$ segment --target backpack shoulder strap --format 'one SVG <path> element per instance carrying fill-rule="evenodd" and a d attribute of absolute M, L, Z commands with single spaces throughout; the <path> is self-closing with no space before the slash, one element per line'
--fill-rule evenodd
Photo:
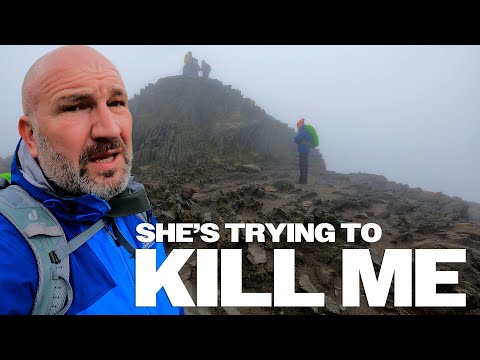
<path fill-rule="evenodd" d="M 137 217 L 144 222 L 151 223 L 151 214 L 147 211 L 143 212 L 141 212 L 136 214 Z"/>
<path fill-rule="evenodd" d="M 66 238 L 62 228 L 53 215 L 39 202 L 33 198 L 23 189 L 16 185 L 11 185 L 0 191 L 0 213 L 8 219 L 24 237 L 34 253 L 38 268 L 38 287 L 31 315 L 50 315 L 57 314 L 62 315 L 67 312 L 72 302 L 73 296 L 72 288 L 69 282 L 70 265 L 68 255 L 55 264 L 51 258 L 51 252 L 67 244 Z"/>
<path fill-rule="evenodd" d="M 0 190 L 5 188 L 9 186 L 10 185 L 8 181 L 8 180 L 1 176 L 0 177 Z"/>

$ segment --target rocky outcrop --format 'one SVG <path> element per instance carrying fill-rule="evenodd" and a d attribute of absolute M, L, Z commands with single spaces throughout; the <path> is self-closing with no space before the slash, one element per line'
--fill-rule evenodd
<path fill-rule="evenodd" d="M 154 163 L 163 167 L 171 168 L 184 164 L 211 162 L 236 165 L 253 163 L 260 166 L 271 163 L 282 163 L 295 162 L 297 154 L 296 147 L 293 141 L 295 130 L 269 115 L 249 98 L 244 97 L 240 91 L 224 85 L 219 80 L 176 76 L 159 79 L 156 84 L 149 84 L 128 102 L 133 118 L 133 138 L 135 166 L 139 166 Z M 325 164 L 321 153 L 315 148 L 310 161 L 325 169 Z"/>

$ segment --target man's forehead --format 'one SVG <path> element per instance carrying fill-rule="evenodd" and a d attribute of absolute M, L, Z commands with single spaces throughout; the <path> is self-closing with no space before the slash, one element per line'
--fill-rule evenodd
<path fill-rule="evenodd" d="M 34 65 L 31 76 L 31 80 L 43 81 L 51 76 L 67 76 L 70 74 L 85 72 L 96 73 L 111 73 L 111 76 L 121 78 L 118 70 L 113 63 L 93 48 L 85 46 L 65 46 L 57 49 L 45 55 Z"/>
<path fill-rule="evenodd" d="M 37 72 L 37 81 L 47 81 L 50 79 L 57 79 L 55 80 L 65 79 L 74 81 L 74 80 L 89 76 L 89 75 L 98 76 L 110 79 L 123 84 L 120 74 L 115 66 L 109 62 L 103 61 L 82 62 L 78 60 L 74 62 L 60 61 L 48 64 Z"/>
<path fill-rule="evenodd" d="M 35 63 L 26 75 L 23 92 L 24 96 L 33 100 L 35 98 L 51 91 L 55 93 L 63 87 L 68 88 L 83 87 L 82 83 L 82 79 L 88 79 L 88 76 L 98 77 L 107 80 L 113 84 L 109 85 L 121 89 L 125 92 L 123 81 L 118 70 L 113 63 L 93 48 L 86 46 L 64 46 L 46 54 Z"/>
<path fill-rule="evenodd" d="M 37 90 L 39 96 L 44 96 L 57 98 L 76 95 L 79 96 L 87 95 L 92 96 L 118 96 L 127 95 L 122 78 L 115 67 L 108 63 L 103 64 L 87 63 L 81 66 L 72 66 L 68 64 L 59 64 L 50 68 L 37 78 Z"/>
<path fill-rule="evenodd" d="M 36 63 L 32 67 L 32 74 L 41 74 L 47 72 L 52 69 L 59 69 L 63 66 L 74 67 L 77 65 L 95 62 L 99 63 L 100 62 L 109 63 L 113 66 L 109 60 L 93 48 L 86 46 L 64 46 L 53 50 L 39 58 Z"/>

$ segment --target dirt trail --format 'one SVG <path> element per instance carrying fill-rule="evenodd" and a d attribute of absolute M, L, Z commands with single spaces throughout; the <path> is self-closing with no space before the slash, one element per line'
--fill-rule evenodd
<path fill-rule="evenodd" d="M 332 243 L 307 243 L 293 244 L 283 241 L 274 245 L 269 239 L 257 246 L 243 242 L 232 244 L 227 234 L 221 232 L 222 238 L 216 245 L 218 249 L 243 248 L 243 292 L 273 292 L 273 248 L 294 248 L 296 252 L 295 266 L 296 292 L 325 292 L 325 308 L 241 308 L 218 307 L 214 308 L 188 308 L 188 314 L 262 314 L 480 314 L 480 215 L 480 204 L 470 203 L 438 193 L 430 192 L 389 181 L 381 176 L 366 174 L 342 174 L 311 168 L 309 174 L 309 184 L 298 185 L 298 166 L 267 167 L 257 171 L 236 166 L 196 172 L 193 168 L 157 176 L 153 167 L 144 168 L 138 178 L 146 185 L 155 208 L 155 214 L 159 221 L 197 221 L 201 219 L 221 225 L 225 223 L 331 223 L 336 225 L 336 241 Z M 436 269 L 458 271 L 459 284 L 437 285 L 437 292 L 466 293 L 468 306 L 459 308 L 433 308 L 395 307 L 393 285 L 384 307 L 369 307 L 362 285 L 360 307 L 342 307 L 342 249 L 348 248 L 369 249 L 377 276 L 385 249 L 450 248 L 467 249 L 467 262 L 438 264 Z M 356 232 L 355 243 L 347 243 L 345 230 L 340 229 L 339 224 L 349 222 L 365 224 L 374 222 L 382 228 L 382 238 L 376 243 L 366 243 Z M 180 273 L 194 299 L 195 297 L 196 265 L 194 255 Z M 191 244 L 166 244 L 169 250 L 178 247 L 209 247 L 199 240 Z M 193 189 L 191 199 L 184 199 L 182 188 Z M 254 260 L 257 254 L 263 261 Z"/>

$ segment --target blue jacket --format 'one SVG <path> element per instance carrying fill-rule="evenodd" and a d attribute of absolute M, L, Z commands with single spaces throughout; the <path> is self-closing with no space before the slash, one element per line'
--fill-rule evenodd
<path fill-rule="evenodd" d="M 310 145 L 313 145 L 313 139 L 311 135 L 306 131 L 306 126 L 304 125 L 298 129 L 298 134 L 295 136 L 294 141 L 298 144 L 297 148 L 299 153 L 308 153 L 310 150 Z"/>
<path fill-rule="evenodd" d="M 70 255 L 70 280 L 74 295 L 72 304 L 66 315 L 114 315 L 183 314 L 183 309 L 172 306 L 163 288 L 157 294 L 157 307 L 135 307 L 135 262 L 126 249 L 117 245 L 105 227 Z M 91 194 L 73 198 L 63 198 L 45 185 L 46 181 L 37 163 L 31 156 L 21 140 L 17 146 L 11 167 L 12 183 L 19 185 L 51 211 L 63 228 L 67 241 L 86 229 L 106 214 L 111 209 L 107 202 Z M 23 237 L 10 222 L 0 215 L 0 314 L 30 314 L 37 288 L 38 276 L 36 261 L 30 247 Z M 137 248 L 141 248 L 143 244 L 136 239 L 136 226 L 143 221 L 135 215 L 115 219 L 120 230 L 126 239 Z M 152 248 L 157 249 L 157 267 L 165 260 L 166 254 L 163 244 L 153 242 Z M 17 166 L 17 157 L 22 167 Z M 109 232 L 113 233 L 110 225 Z"/>

